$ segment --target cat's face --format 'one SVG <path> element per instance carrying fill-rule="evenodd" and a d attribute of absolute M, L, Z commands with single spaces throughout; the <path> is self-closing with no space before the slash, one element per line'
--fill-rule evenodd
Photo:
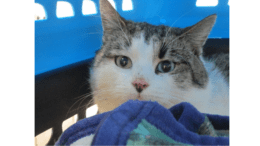
<path fill-rule="evenodd" d="M 94 101 L 98 106 L 101 113 L 114 109 L 123 103 L 130 99 L 147 100 L 156 101 L 168 108 L 176 104 L 184 101 L 195 102 L 203 102 L 194 97 L 209 93 L 204 92 L 207 87 L 208 78 L 207 73 L 200 59 L 202 48 L 212 27 L 213 27 L 216 17 L 215 15 L 209 16 L 195 25 L 184 29 L 172 28 L 165 26 L 155 26 L 145 23 L 136 23 L 131 21 L 127 21 L 118 14 L 106 0 L 100 0 L 100 7 L 104 32 L 103 35 L 103 47 L 97 52 L 91 72 L 91 76 L 90 80 L 93 93 Z"/>

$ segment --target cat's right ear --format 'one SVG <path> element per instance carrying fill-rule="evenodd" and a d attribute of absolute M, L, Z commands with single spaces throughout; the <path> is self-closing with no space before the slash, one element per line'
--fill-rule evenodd
<path fill-rule="evenodd" d="M 185 28 L 184 31 L 183 35 L 186 41 L 191 43 L 192 47 L 192 51 L 195 55 L 200 56 L 202 53 L 202 49 L 207 39 L 209 34 L 215 23 L 217 15 L 215 14 L 214 14 L 205 18 L 196 24 L 190 27 Z"/>
<path fill-rule="evenodd" d="M 99 5 L 100 3 L 100 10 L 102 21 L 103 30 L 106 31 L 111 31 L 115 29 L 122 29 L 127 26 L 126 25 L 125 19 L 121 17 L 118 13 L 113 7 L 107 0 L 100 0 Z"/>

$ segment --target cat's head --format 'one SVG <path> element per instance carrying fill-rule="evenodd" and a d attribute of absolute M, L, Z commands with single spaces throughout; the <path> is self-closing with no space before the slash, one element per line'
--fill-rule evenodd
<path fill-rule="evenodd" d="M 196 93 L 207 88 L 208 76 L 200 57 L 202 53 L 202 48 L 205 43 L 210 32 L 216 20 L 216 15 L 211 15 L 194 25 L 183 29 L 170 27 L 162 25 L 156 26 L 146 23 L 138 23 L 126 20 L 120 16 L 107 0 L 100 0 L 100 7 L 103 30 L 103 43 L 102 47 L 96 54 L 91 73 L 90 81 L 94 96 L 94 101 L 98 105 L 100 113 L 111 110 L 130 99 L 149 100 L 158 102 L 166 107 L 170 107 L 182 101 L 193 100 Z"/>

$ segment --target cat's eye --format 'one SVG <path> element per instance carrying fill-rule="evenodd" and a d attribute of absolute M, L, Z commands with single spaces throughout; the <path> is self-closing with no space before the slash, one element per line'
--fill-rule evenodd
<path fill-rule="evenodd" d="M 132 67 L 132 64 L 131 59 L 125 56 L 118 56 L 116 57 L 115 58 L 115 64 L 120 67 L 123 68 L 127 69 L 128 68 Z"/>
<path fill-rule="evenodd" d="M 169 61 L 163 61 L 159 63 L 156 69 L 156 71 L 160 72 L 161 73 L 165 73 L 169 72 L 173 70 L 175 66 L 173 62 Z"/>

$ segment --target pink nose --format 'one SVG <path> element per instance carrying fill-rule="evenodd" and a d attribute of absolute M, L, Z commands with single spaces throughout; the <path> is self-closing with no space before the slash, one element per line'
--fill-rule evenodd
<path fill-rule="evenodd" d="M 132 83 L 133 85 L 139 93 L 143 91 L 143 89 L 147 88 L 149 85 L 144 79 L 137 79 Z"/>

